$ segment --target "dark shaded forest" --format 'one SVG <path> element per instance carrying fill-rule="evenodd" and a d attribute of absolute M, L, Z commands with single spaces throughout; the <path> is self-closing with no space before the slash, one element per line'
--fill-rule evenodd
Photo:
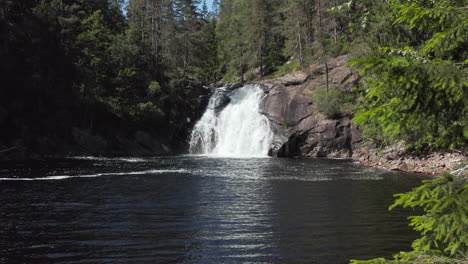
<path fill-rule="evenodd" d="M 202 86 L 214 82 L 245 82 L 278 76 L 296 70 L 303 70 L 313 63 L 327 64 L 328 59 L 348 53 L 355 59 L 353 64 L 368 81 L 360 90 L 361 103 L 355 112 L 355 120 L 367 136 L 380 145 L 387 145 L 402 141 L 419 148 L 466 148 L 468 135 L 467 80 L 468 39 L 467 0 L 451 0 L 443 1 L 363 0 L 357 1 L 329 0 L 215 0 L 212 7 L 194 0 L 1 0 L 0 5 L 0 80 L 2 84 L 0 102 L 1 149 L 26 147 L 50 153 L 67 151 L 59 146 L 84 134 L 126 138 L 133 133 L 144 130 L 169 145 L 182 144 L 203 106 L 204 96 L 209 92 Z"/>

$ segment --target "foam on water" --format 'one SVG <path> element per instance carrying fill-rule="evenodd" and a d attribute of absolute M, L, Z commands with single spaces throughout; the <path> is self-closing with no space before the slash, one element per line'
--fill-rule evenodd
<path fill-rule="evenodd" d="M 42 177 L 24 178 L 17 178 L 13 177 L 5 178 L 0 178 L 0 181 L 29 181 L 52 180 L 60 180 L 74 178 L 92 178 L 104 176 L 108 176 L 129 175 L 143 175 L 150 174 L 173 173 L 185 173 L 189 171 L 182 169 L 178 169 L 176 170 L 153 170 L 137 171 L 129 172 L 107 173 L 100 173 L 84 175 L 54 175 Z"/>
<path fill-rule="evenodd" d="M 108 157 L 104 157 L 86 156 L 74 156 L 69 158 L 72 158 L 70 159 L 87 160 L 108 161 L 121 161 L 133 163 L 142 162 L 144 162 L 148 160 L 146 160 L 142 158 L 128 158 L 118 157 L 114 158 Z"/>

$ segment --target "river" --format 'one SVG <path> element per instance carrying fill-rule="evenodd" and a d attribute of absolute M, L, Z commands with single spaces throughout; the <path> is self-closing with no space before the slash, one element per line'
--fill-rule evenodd
<path fill-rule="evenodd" d="M 99 158 L 87 157 L 52 159 L 36 162 L 0 163 L 0 263 L 114 263 L 308 263 L 327 264 L 348 263 L 350 259 L 365 259 L 391 255 L 403 250 L 409 250 L 411 241 L 417 237 L 408 225 L 407 217 L 415 212 L 401 209 L 390 212 L 386 210 L 393 200 L 393 194 L 407 191 L 421 183 L 421 178 L 410 174 L 391 172 L 361 166 L 350 160 L 313 159 L 227 158 L 196 156 L 145 158 Z"/>

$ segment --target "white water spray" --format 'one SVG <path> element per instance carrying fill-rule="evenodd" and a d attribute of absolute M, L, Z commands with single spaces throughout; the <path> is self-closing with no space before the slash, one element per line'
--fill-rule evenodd
<path fill-rule="evenodd" d="M 210 99 L 208 108 L 201 119 L 195 126 L 191 134 L 190 149 L 190 154 L 212 154 L 218 156 L 234 156 L 238 157 L 257 156 L 267 156 L 272 141 L 273 135 L 270 128 L 269 120 L 264 116 L 260 114 L 259 102 L 264 94 L 260 87 L 256 85 L 247 85 L 228 94 L 230 101 L 228 105 L 218 113 L 216 108 L 220 101 L 220 96 L 226 96 L 225 94 L 219 93 L 215 93 Z"/>

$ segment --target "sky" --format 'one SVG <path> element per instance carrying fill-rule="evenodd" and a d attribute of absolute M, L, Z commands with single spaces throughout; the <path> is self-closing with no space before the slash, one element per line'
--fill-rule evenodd
<path fill-rule="evenodd" d="M 212 4 L 213 0 L 206 0 L 207 6 L 208 6 L 208 10 L 210 10 L 211 12 L 212 8 Z M 202 6 L 203 0 L 198 0 L 200 1 L 199 8 L 203 7 Z M 122 8 L 124 9 L 122 10 L 126 16 L 127 10 L 126 12 L 126 8 Z M 128 4 L 128 0 L 126 0 L 125 3 L 126 4 Z"/>
<path fill-rule="evenodd" d="M 212 10 L 212 1 L 214 0 L 206 0 L 207 5 L 209 10 Z M 199 8 L 200 7 L 201 8 L 203 0 L 199 0 L 200 2 Z"/>

